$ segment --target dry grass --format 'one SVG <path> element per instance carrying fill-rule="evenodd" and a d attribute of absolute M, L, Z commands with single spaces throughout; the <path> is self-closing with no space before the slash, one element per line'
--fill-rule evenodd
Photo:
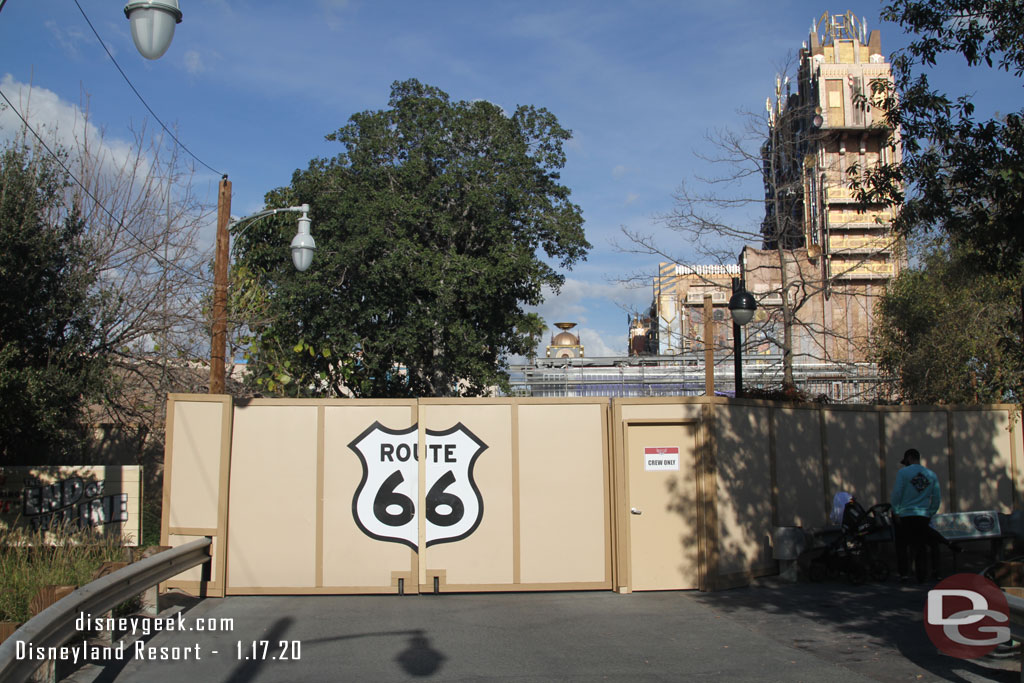
<path fill-rule="evenodd" d="M 123 561 L 125 553 L 123 541 L 120 537 L 92 530 L 53 533 L 29 532 L 17 528 L 10 530 L 0 529 L 0 621 L 24 622 L 30 618 L 29 602 L 45 585 L 85 585 L 104 561 Z"/>

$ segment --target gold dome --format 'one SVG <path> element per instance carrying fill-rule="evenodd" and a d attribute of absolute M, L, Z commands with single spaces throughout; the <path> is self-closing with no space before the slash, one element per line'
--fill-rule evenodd
<path fill-rule="evenodd" d="M 552 339 L 552 346 L 579 346 L 579 340 L 577 336 L 567 332 L 561 332 Z"/>
<path fill-rule="evenodd" d="M 547 348 L 547 357 L 583 357 L 583 348 L 578 336 L 569 331 L 576 326 L 576 323 L 566 322 L 559 322 L 554 325 L 562 331 L 552 337 L 551 343 Z"/>
<path fill-rule="evenodd" d="M 558 322 L 554 325 L 563 331 L 552 338 L 552 346 L 579 346 L 580 344 L 578 336 L 569 332 L 577 323 L 565 322 Z"/>

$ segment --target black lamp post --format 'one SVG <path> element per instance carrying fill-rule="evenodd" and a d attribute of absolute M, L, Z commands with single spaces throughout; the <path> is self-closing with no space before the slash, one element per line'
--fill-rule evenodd
<path fill-rule="evenodd" d="M 728 305 L 733 321 L 734 353 L 735 383 L 734 392 L 737 399 L 742 393 L 743 388 L 742 379 L 742 351 L 741 328 L 751 320 L 757 307 L 756 301 L 751 293 L 745 290 L 743 278 L 732 278 L 733 293 Z"/>

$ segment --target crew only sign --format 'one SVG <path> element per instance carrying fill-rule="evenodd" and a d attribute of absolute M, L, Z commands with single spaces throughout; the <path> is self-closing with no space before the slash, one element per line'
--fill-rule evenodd
<path fill-rule="evenodd" d="M 483 513 L 483 501 L 473 477 L 473 470 L 477 457 L 488 447 L 461 423 L 443 431 L 426 430 L 424 454 L 427 492 L 423 500 L 423 510 L 417 509 L 420 499 L 418 487 L 419 477 L 418 429 L 416 425 L 404 430 L 392 430 L 376 422 L 350 443 L 349 447 L 360 459 L 363 471 L 362 478 L 353 499 L 353 515 L 358 526 L 367 535 L 378 540 L 402 543 L 418 551 L 419 514 L 425 515 L 426 546 L 457 541 L 471 535 L 480 523 Z"/>

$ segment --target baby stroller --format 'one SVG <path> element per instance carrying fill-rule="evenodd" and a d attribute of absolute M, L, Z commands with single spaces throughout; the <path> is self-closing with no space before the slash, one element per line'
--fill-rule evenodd
<path fill-rule="evenodd" d="M 866 510 L 855 500 L 847 495 L 847 501 L 842 508 L 841 522 L 838 532 L 811 560 L 808 566 L 808 576 L 814 582 L 844 574 L 851 583 L 860 584 L 868 580 L 885 581 L 890 573 L 889 565 L 880 555 L 877 548 L 878 542 L 892 540 L 894 526 L 890 503 L 877 504 Z"/>

